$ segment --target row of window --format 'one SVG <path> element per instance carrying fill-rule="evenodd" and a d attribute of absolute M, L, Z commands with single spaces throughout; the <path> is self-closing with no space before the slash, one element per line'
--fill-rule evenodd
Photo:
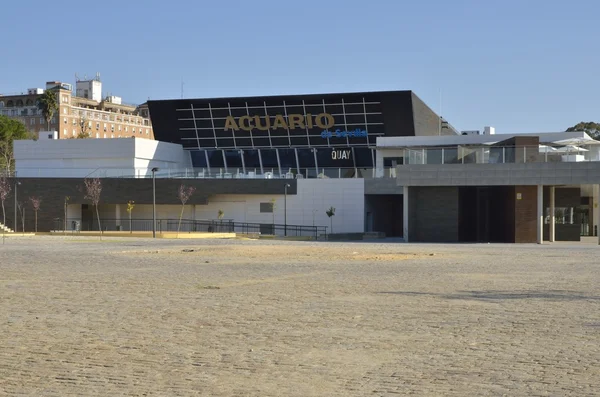
<path fill-rule="evenodd" d="M 107 131 L 109 127 L 108 128 L 107 123 L 103 123 L 103 131 Z M 110 128 L 111 132 L 115 132 L 115 125 L 111 123 Z M 72 119 L 72 125 L 77 125 L 78 123 L 76 119 Z M 100 130 L 100 124 L 101 123 L 97 122 L 95 128 L 96 126 L 96 130 Z M 126 126 L 124 128 L 124 132 L 128 133 L 129 132 L 129 128 L 130 127 Z M 119 124 L 117 127 L 119 132 L 122 131 L 122 125 Z M 68 124 L 68 118 L 64 117 L 64 125 Z M 88 121 L 88 127 L 92 129 L 92 121 Z M 133 134 L 137 132 L 135 127 L 131 129 Z M 149 130 L 147 127 L 145 130 L 146 135 L 149 135 Z M 139 133 L 141 134 L 145 131 L 141 128 L 139 128 Z"/>
<path fill-rule="evenodd" d="M 103 114 L 90 110 L 82 110 L 72 109 L 71 113 L 72 115 L 84 118 L 100 120 L 109 121 L 128 122 L 134 124 L 141 124 L 148 125 L 148 120 L 143 120 L 137 116 L 127 116 L 119 114 Z M 68 113 L 67 108 L 64 108 L 63 113 L 66 114 Z"/>
<path fill-rule="evenodd" d="M 190 152 L 193 166 L 198 168 L 253 169 L 268 169 L 278 169 L 285 172 L 291 169 L 346 168 L 374 168 L 374 153 L 372 149 L 363 147 L 340 147 L 338 148 L 318 148 L 274 149 L 228 150 L 213 149 L 209 150 L 195 150 Z"/>
<path fill-rule="evenodd" d="M 106 133 L 102 134 L 101 134 L 97 132 L 95 134 L 91 132 L 87 132 L 91 137 L 100 138 L 129 138 L 133 136 L 127 135 L 117 134 L 111 133 L 110 135 Z M 74 129 L 70 132 L 66 128 L 63 132 L 62 136 L 66 138 L 75 137 L 76 137 L 80 134 L 80 130 Z"/>

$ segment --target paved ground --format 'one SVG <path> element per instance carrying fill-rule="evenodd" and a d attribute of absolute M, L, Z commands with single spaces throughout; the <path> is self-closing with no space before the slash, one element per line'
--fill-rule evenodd
<path fill-rule="evenodd" d="M 37 237 L 8 239 L 0 249 L 0 395 L 51 396 L 91 395 L 182 396 L 394 396 L 401 395 L 584 396 L 600 394 L 600 248 L 594 244 L 541 246 L 525 245 L 418 245 L 391 243 L 323 243 L 236 241 L 186 241 Z"/>

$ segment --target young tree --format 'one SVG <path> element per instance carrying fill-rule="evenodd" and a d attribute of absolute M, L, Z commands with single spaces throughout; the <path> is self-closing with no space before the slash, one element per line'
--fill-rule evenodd
<path fill-rule="evenodd" d="M 0 175 L 0 200 L 2 205 L 3 219 L 3 225 L 6 225 L 5 209 L 5 205 L 4 204 L 6 199 L 10 193 L 11 191 L 11 185 L 7 177 L 3 175 Z"/>
<path fill-rule="evenodd" d="M 59 106 L 57 98 L 57 92 L 51 89 L 47 89 L 39 98 L 37 103 L 38 109 L 42 111 L 42 115 L 46 119 L 48 131 L 50 130 L 50 123 L 56 111 L 58 110 Z"/>
<path fill-rule="evenodd" d="M 179 234 L 182 218 L 185 205 L 191 196 L 192 196 L 196 189 L 195 188 L 191 186 L 187 187 L 183 184 L 181 184 L 178 191 L 178 197 L 182 204 L 179 220 L 177 232 Z"/>
<path fill-rule="evenodd" d="M 63 234 L 65 234 L 67 229 L 67 215 L 68 203 L 70 199 L 70 197 L 69 196 L 65 196 L 64 205 L 64 225 Z"/>
<path fill-rule="evenodd" d="M 22 232 L 24 235 L 25 231 L 25 203 L 23 202 L 18 202 L 17 207 L 18 205 L 18 209 L 21 215 L 22 227 Z M 15 231 L 16 233 L 16 230 Z"/>
<path fill-rule="evenodd" d="M 272 232 L 274 236 L 275 234 L 275 218 L 276 204 L 276 200 L 277 199 L 273 198 L 269 201 L 271 202 L 272 222 Z"/>
<path fill-rule="evenodd" d="M 130 234 L 132 233 L 132 212 L 135 206 L 135 202 L 133 200 L 129 200 L 127 204 L 127 211 L 129 216 Z"/>
<path fill-rule="evenodd" d="M 220 230 L 222 233 L 222 220 L 224 216 L 224 212 L 221 208 L 220 210 L 219 208 L 217 216 L 220 222 Z"/>
<path fill-rule="evenodd" d="M 333 217 L 335 214 L 335 210 L 337 210 L 333 207 L 329 207 L 331 208 L 326 211 L 326 215 L 329 217 L 330 221 L 331 229 L 331 233 L 333 233 Z"/>
<path fill-rule="evenodd" d="M 40 208 L 41 203 L 41 199 L 38 197 L 33 196 L 29 198 L 29 199 L 31 203 L 34 210 L 35 216 L 35 230 L 36 234 L 38 230 L 37 224 L 38 226 L 38 212 Z"/>
<path fill-rule="evenodd" d="M 98 206 L 100 199 L 102 189 L 102 185 L 100 179 L 96 178 L 90 179 L 84 179 L 85 189 L 85 194 L 84 198 L 92 201 L 93 205 L 95 206 L 97 217 L 100 233 L 100 238 L 102 238 L 102 229 L 100 221 Z"/>

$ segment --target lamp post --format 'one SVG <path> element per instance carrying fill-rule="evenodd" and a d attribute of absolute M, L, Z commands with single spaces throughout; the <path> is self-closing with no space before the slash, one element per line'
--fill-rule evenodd
<path fill-rule="evenodd" d="M 156 238 L 156 192 L 155 177 L 155 173 L 160 169 L 156 167 L 155 167 L 151 169 L 152 173 L 152 177 L 153 197 L 153 221 L 152 228 L 153 238 Z"/>
<path fill-rule="evenodd" d="M 286 183 L 284 186 L 284 236 L 287 236 L 287 190 L 290 186 L 291 185 Z"/>

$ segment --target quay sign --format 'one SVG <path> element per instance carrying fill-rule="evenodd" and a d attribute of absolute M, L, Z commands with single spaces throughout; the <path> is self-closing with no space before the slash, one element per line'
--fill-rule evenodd
<path fill-rule="evenodd" d="M 263 116 L 256 115 L 252 116 L 248 115 L 242 116 L 236 120 L 233 116 L 228 116 L 225 121 L 224 130 L 229 130 L 240 131 L 238 130 L 250 131 L 254 129 L 265 131 L 270 129 L 275 130 L 279 128 L 292 130 L 297 129 L 311 129 L 315 127 L 326 130 L 334 126 L 335 122 L 334 117 L 328 113 L 322 113 L 315 115 L 309 113 L 305 115 L 299 114 L 288 114 L 286 122 L 286 116 L 279 114 L 272 116 L 265 115 Z"/>

